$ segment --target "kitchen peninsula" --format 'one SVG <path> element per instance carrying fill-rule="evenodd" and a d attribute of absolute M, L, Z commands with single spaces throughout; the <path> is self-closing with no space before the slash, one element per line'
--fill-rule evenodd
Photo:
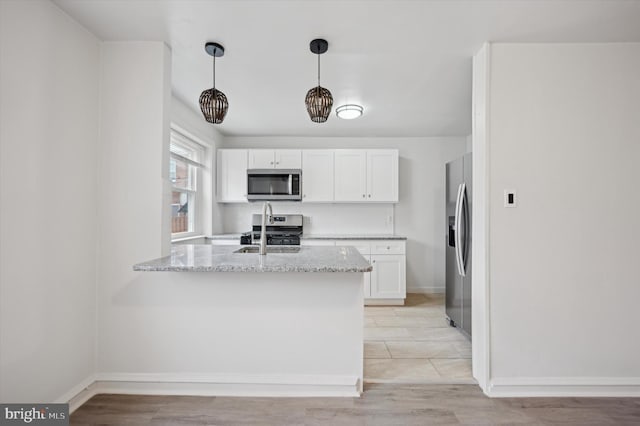
<path fill-rule="evenodd" d="M 302 246 L 298 247 L 269 247 L 268 255 L 246 252 L 247 246 L 178 245 L 172 247 L 170 256 L 134 265 L 134 271 L 155 271 L 160 273 L 141 275 L 147 285 L 158 285 L 170 288 L 175 298 L 166 304 L 169 308 L 189 306 L 184 312 L 194 319 L 189 330 L 183 330 L 180 341 L 176 343 L 182 356 L 173 363 L 173 371 L 164 372 L 177 377 L 188 377 L 202 395 L 226 395 L 357 396 L 362 391 L 363 369 L 363 284 L 365 273 L 373 269 L 355 247 Z"/>

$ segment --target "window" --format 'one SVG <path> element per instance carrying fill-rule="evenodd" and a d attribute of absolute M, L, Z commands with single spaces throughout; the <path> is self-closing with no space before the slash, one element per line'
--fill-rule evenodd
<path fill-rule="evenodd" d="M 199 231 L 199 205 L 202 201 L 201 190 L 201 171 L 205 148 L 172 128 L 171 134 L 170 149 L 169 178 L 172 184 L 171 205 L 171 226 L 172 238 L 186 237 Z"/>

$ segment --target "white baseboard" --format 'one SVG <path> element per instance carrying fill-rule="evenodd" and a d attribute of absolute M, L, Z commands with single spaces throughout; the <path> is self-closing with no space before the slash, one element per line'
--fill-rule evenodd
<path fill-rule="evenodd" d="M 72 413 L 94 395 L 96 395 L 88 391 L 95 381 L 95 377 L 93 375 L 88 377 L 61 396 L 54 401 L 56 403 L 69 403 L 69 412 Z"/>
<path fill-rule="evenodd" d="M 364 299 L 364 302 L 365 306 L 403 306 L 405 303 L 405 299 Z"/>
<path fill-rule="evenodd" d="M 57 402 L 69 402 L 70 414 L 95 395 L 107 393 L 112 394 L 177 395 L 202 396 L 273 397 L 360 397 L 363 385 L 356 376 L 275 375 L 220 375 L 133 374 L 125 373 L 119 374 L 103 373 L 87 379 L 57 400 Z"/>
<path fill-rule="evenodd" d="M 522 378 L 494 378 L 490 380 L 487 394 L 491 397 L 640 397 L 640 377 L 550 377 L 532 378 L 524 377 Z"/>
<path fill-rule="evenodd" d="M 431 294 L 444 294 L 445 292 L 445 288 L 443 287 L 412 287 L 407 289 L 407 293 Z"/>

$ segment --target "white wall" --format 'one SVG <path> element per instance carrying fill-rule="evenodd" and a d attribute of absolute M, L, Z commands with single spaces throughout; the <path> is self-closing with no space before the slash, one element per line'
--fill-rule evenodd
<path fill-rule="evenodd" d="M 130 371 L 132 365 L 118 362 L 129 355 L 136 358 L 141 355 L 130 352 L 132 340 L 139 341 L 159 332 L 152 321 L 146 321 L 155 314 L 137 303 L 129 304 L 123 296 L 140 273 L 133 273 L 132 265 L 146 259 L 156 258 L 169 252 L 170 223 L 168 166 L 170 109 L 170 50 L 162 42 L 104 42 L 101 47 L 101 100 L 100 104 L 101 138 L 99 181 L 98 283 L 97 356 L 97 371 Z M 148 293 L 154 293 L 156 289 L 148 288 Z"/>
<path fill-rule="evenodd" d="M 491 53 L 489 178 L 490 182 L 490 241 L 491 375 L 498 394 L 501 386 L 511 392 L 533 393 L 541 385 L 543 393 L 579 392 L 640 394 L 640 343 L 637 327 L 640 322 L 640 280 L 637 269 L 640 223 L 637 219 L 640 206 L 638 167 L 640 159 L 640 43 L 622 44 L 493 44 Z M 502 208 L 504 189 L 517 189 L 518 208 Z"/>
<path fill-rule="evenodd" d="M 225 137 L 224 148 L 399 148 L 399 203 L 395 205 L 388 204 L 367 206 L 337 204 L 321 206 L 300 204 L 296 209 L 303 214 L 312 216 L 312 233 L 347 233 L 347 227 L 355 232 L 390 233 L 395 229 L 396 234 L 407 236 L 407 281 L 408 291 L 443 291 L 445 280 L 445 247 L 444 243 L 445 231 L 444 203 L 445 163 L 464 154 L 466 147 L 466 137 L 407 138 L 359 138 L 265 137 Z M 237 218 L 240 212 L 248 223 L 248 213 L 252 212 L 251 207 L 226 204 L 222 209 L 225 220 L 225 232 L 247 231 L 248 228 L 238 229 Z M 395 217 L 393 226 L 387 225 L 385 221 L 390 212 Z"/>
<path fill-rule="evenodd" d="M 90 377 L 94 368 L 95 326 L 96 190 L 97 175 L 99 42 L 95 37 L 48 1 L 1 1 L 0 6 L 0 353 L 0 402 L 49 402 L 68 399 L 74 393 L 71 389 Z"/>
<path fill-rule="evenodd" d="M 273 202 L 272 206 L 275 214 L 304 214 L 304 233 L 308 235 L 345 234 L 393 234 L 394 205 L 390 204 L 374 204 L 370 205 L 356 204 L 338 204 L 286 202 Z M 261 215 L 263 203 L 243 203 L 241 204 L 222 204 L 224 212 L 224 228 L 228 233 L 245 232 L 251 229 L 251 216 L 254 212 Z"/>
<path fill-rule="evenodd" d="M 216 163 L 216 148 L 223 143 L 223 135 L 217 130 L 215 126 L 205 121 L 202 115 L 188 107 L 186 104 L 174 96 L 171 103 L 171 122 L 189 133 L 207 146 L 205 163 L 207 167 L 202 172 L 203 179 L 202 186 L 203 192 L 206 196 L 203 208 L 200 212 L 203 221 L 202 232 L 203 235 L 209 235 L 213 233 L 219 233 L 223 231 L 222 215 L 219 204 L 216 202 L 214 186 L 215 178 L 215 171 L 214 166 Z"/>
<path fill-rule="evenodd" d="M 490 88 L 488 83 L 490 62 L 489 58 L 491 45 L 486 43 L 473 58 L 472 97 L 472 177 L 473 181 L 472 240 L 472 325 L 473 333 L 472 346 L 473 376 L 478 382 L 482 389 L 487 393 L 490 377 L 490 328 L 488 280 L 488 213 L 488 159 L 487 123 L 489 113 L 487 109 Z"/>

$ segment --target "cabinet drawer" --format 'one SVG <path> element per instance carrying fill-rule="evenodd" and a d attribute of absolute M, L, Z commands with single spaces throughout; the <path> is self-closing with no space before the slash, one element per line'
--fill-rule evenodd
<path fill-rule="evenodd" d="M 371 254 L 405 254 L 405 241 L 399 241 L 389 240 L 387 241 L 376 241 L 371 244 Z"/>
<path fill-rule="evenodd" d="M 369 241 L 359 240 L 336 240 L 336 246 L 352 246 L 356 248 L 363 256 L 368 257 L 371 253 L 371 245 Z"/>

